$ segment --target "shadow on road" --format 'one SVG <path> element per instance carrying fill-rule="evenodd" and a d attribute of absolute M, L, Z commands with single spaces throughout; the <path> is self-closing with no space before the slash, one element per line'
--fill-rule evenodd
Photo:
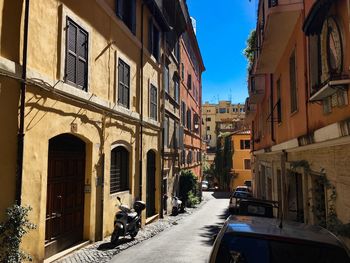
<path fill-rule="evenodd" d="M 98 250 L 104 251 L 113 249 L 119 246 L 120 245 L 127 243 L 133 240 L 132 238 L 122 238 L 124 239 L 119 239 L 117 243 L 115 244 L 114 244 L 110 242 L 101 244 L 97 249 Z"/>
<path fill-rule="evenodd" d="M 219 199 L 229 199 L 230 197 L 230 192 L 213 192 L 212 195 L 214 198 Z"/>
<path fill-rule="evenodd" d="M 228 216 L 230 215 L 228 209 L 225 209 L 222 214 L 218 215 L 218 217 L 219 221 L 216 223 L 211 225 L 207 225 L 202 228 L 203 232 L 201 235 L 201 236 L 205 238 L 205 239 L 204 243 L 211 246 L 214 243 L 216 236 L 219 232 Z"/>

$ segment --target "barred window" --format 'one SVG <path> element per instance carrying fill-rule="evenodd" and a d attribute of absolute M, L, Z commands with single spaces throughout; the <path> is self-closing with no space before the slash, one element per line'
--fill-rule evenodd
<path fill-rule="evenodd" d="M 123 191 L 129 190 L 129 152 L 123 147 L 122 146 L 118 146 L 112 150 L 111 155 L 110 178 L 110 192 L 111 194 Z"/>

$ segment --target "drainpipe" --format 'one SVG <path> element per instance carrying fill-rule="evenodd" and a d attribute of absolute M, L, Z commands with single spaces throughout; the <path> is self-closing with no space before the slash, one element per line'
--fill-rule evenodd
<path fill-rule="evenodd" d="M 140 108 L 141 106 L 140 113 L 140 119 L 141 117 L 140 124 L 140 135 L 139 142 L 140 140 L 139 148 L 140 152 L 139 153 L 139 170 L 140 168 L 139 175 L 139 180 L 140 186 L 139 192 L 140 196 L 139 199 L 142 200 L 142 183 L 143 185 L 142 178 L 143 172 L 142 168 L 143 164 L 142 159 L 143 161 L 143 73 L 144 53 L 144 39 L 143 41 L 144 33 L 144 29 L 143 31 L 144 23 L 144 2 L 142 2 L 141 13 L 141 58 L 140 56 L 141 64 L 141 74 L 140 79 L 141 77 L 140 83 L 141 87 L 140 88 L 140 95 L 141 103 Z"/>
<path fill-rule="evenodd" d="M 273 111 L 274 111 L 273 94 L 274 96 L 273 87 L 273 74 L 270 74 L 270 103 L 271 119 L 271 141 L 274 142 L 275 142 L 275 137 L 274 124 L 274 120 L 273 115 L 274 117 Z"/>
<path fill-rule="evenodd" d="M 23 164 L 24 154 L 23 156 L 24 148 L 24 130 L 25 108 L 26 82 L 27 74 L 27 64 L 28 42 L 29 15 L 29 0 L 25 0 L 25 5 L 24 30 L 23 41 L 23 56 L 22 75 L 22 79 L 20 91 L 20 112 L 19 129 L 17 137 L 17 156 L 16 179 L 16 201 L 18 205 L 21 205 L 22 187 L 23 168 Z"/>
<path fill-rule="evenodd" d="M 163 192 L 163 181 L 165 162 L 165 145 L 164 147 L 165 141 L 164 135 L 165 133 L 165 129 L 164 125 L 165 121 L 165 93 L 164 86 L 162 85 L 163 89 L 162 90 L 162 119 L 161 123 L 162 127 L 161 132 L 162 130 L 161 144 L 162 142 L 161 149 L 161 163 L 162 161 L 161 168 L 160 184 L 161 192 L 161 197 L 160 214 L 160 218 L 164 218 L 163 209 L 164 211 L 164 201 L 167 202 L 167 200 L 164 200 L 164 194 L 167 194 L 167 189 L 166 192 Z M 165 37 L 162 38 L 162 43 L 163 49 L 165 52 L 166 48 L 166 44 Z M 164 64 L 165 66 L 165 55 L 163 55 L 162 60 L 162 71 L 164 75 L 163 68 Z M 163 84 L 163 78 L 164 76 L 162 74 L 162 82 Z M 180 88 L 179 87 L 179 91 L 180 93 Z M 179 93 L 179 96 L 180 98 L 180 94 Z"/>

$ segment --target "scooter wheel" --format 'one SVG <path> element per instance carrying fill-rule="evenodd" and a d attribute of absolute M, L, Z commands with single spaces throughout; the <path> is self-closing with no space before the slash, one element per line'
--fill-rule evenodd
<path fill-rule="evenodd" d="M 117 233 L 114 231 L 111 236 L 111 243 L 113 244 L 117 244 L 119 237 L 118 233 Z"/>
<path fill-rule="evenodd" d="M 137 226 L 134 231 L 131 233 L 130 234 L 131 237 L 134 238 L 136 237 L 139 231 L 139 229 Z"/>

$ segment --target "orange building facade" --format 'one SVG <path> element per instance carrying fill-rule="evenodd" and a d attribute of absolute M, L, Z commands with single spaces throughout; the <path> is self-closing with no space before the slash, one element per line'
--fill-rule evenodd
<path fill-rule="evenodd" d="M 332 229 L 331 222 L 335 217 L 345 224 L 350 222 L 350 151 L 350 112 L 348 87 L 350 82 L 350 58 L 348 45 L 350 44 L 349 25 L 350 3 L 344 0 L 332 1 L 295 0 L 291 1 L 260 0 L 258 11 L 255 58 L 249 73 L 249 97 L 246 102 L 246 118 L 252 129 L 252 157 L 253 187 L 255 196 L 272 200 L 279 201 L 281 210 L 287 219 L 325 226 Z M 336 192 L 336 198 L 330 195 Z"/>
<path fill-rule="evenodd" d="M 201 167 L 202 157 L 202 142 L 201 138 L 202 118 L 201 104 L 202 96 L 202 73 L 205 69 L 194 30 L 190 21 L 187 30 L 181 37 L 180 44 L 180 55 L 181 59 L 180 72 L 180 112 L 181 116 L 180 139 L 180 164 L 182 170 L 192 170 L 198 179 L 198 181 L 201 181 L 202 171 Z"/>

